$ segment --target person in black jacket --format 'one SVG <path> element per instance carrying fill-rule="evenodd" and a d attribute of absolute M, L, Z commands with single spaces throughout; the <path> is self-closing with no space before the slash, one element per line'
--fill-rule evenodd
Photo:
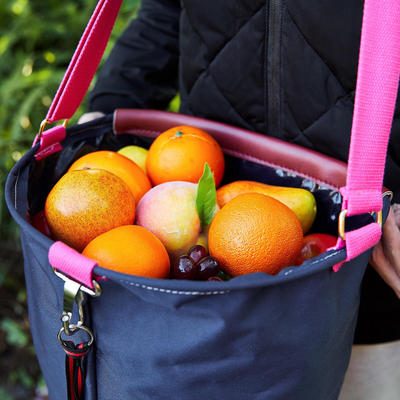
<path fill-rule="evenodd" d="M 180 112 L 226 123 L 244 128 L 306 147 L 347 162 L 353 111 L 361 28 L 363 0 L 342 0 L 332 1 L 264 0 L 225 2 L 213 0 L 143 0 L 137 19 L 133 20 L 119 39 L 99 74 L 96 85 L 89 96 L 89 108 L 92 113 L 82 117 L 81 122 L 119 108 L 165 109 L 173 97 L 179 92 L 181 99 Z M 363 282 L 362 297 L 355 339 L 357 345 L 400 341 L 400 207 L 394 204 L 384 227 L 382 240 L 375 248 Z M 400 106 L 397 102 L 387 156 L 384 184 L 393 191 L 395 203 L 400 201 Z M 341 399 L 390 399 L 380 394 L 377 398 L 370 387 L 358 388 L 354 386 L 359 366 L 365 366 L 366 350 L 373 347 L 359 346 L 355 348 Z M 377 379 L 373 356 L 368 362 Z M 356 375 L 349 376 L 353 369 Z"/>

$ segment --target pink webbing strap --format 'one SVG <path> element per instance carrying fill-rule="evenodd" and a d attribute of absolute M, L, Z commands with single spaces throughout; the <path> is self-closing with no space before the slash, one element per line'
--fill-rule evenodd
<path fill-rule="evenodd" d="M 93 14 L 83 34 L 66 72 L 45 118 L 50 122 L 66 119 L 70 119 L 74 114 L 83 100 L 96 71 L 107 44 L 115 21 L 122 2 L 122 0 L 100 0 L 97 5 Z"/>
<path fill-rule="evenodd" d="M 342 209 L 348 209 L 348 216 L 374 211 L 379 212 L 382 208 L 382 192 L 383 178 L 387 148 L 395 106 L 400 73 L 400 0 L 365 0 L 355 101 L 346 187 L 341 189 L 343 196 L 343 202 Z M 364 249 L 369 248 L 376 244 L 380 238 L 375 227 L 371 226 L 346 234 L 347 261 L 359 255 Z"/>
<path fill-rule="evenodd" d="M 57 241 L 49 249 L 48 257 L 50 265 L 57 270 L 71 277 L 76 281 L 93 290 L 92 273 L 93 269 L 97 264 L 96 262 L 86 257 L 62 242 Z"/>
<path fill-rule="evenodd" d="M 123 0 L 100 0 L 83 34 L 46 116 L 47 122 L 53 122 L 64 119 L 68 119 L 72 117 L 81 103 L 89 87 L 105 49 L 120 7 Z M 61 242 L 56 242 L 51 247 L 48 255 L 50 264 L 57 270 L 66 274 L 89 288 L 93 290 L 92 272 L 97 263 L 85 257 Z M 59 142 L 65 137 L 65 130 L 63 126 L 52 128 L 48 135 L 44 133 L 41 142 L 41 153 L 49 154 L 54 147 L 59 148 Z M 48 137 L 49 145 L 45 144 Z"/>

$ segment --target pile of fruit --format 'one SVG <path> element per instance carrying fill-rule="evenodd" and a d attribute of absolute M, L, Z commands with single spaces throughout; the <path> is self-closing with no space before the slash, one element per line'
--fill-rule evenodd
<path fill-rule="evenodd" d="M 252 181 L 236 181 L 220 187 L 224 174 L 225 166 L 224 154 L 214 138 L 202 130 L 188 126 L 180 126 L 168 130 L 157 137 L 148 150 L 137 146 L 128 146 L 117 151 L 96 151 L 85 155 L 74 162 L 53 188 L 46 199 L 44 211 L 32 218 L 32 224 L 40 231 L 53 239 L 62 241 L 104 267 L 124 273 L 148 277 L 216 281 L 254 272 L 263 272 L 275 275 L 286 266 L 297 265 L 335 245 L 337 238 L 322 234 L 306 235 L 313 223 L 316 215 L 316 203 L 313 195 L 305 189 L 272 186 Z"/>

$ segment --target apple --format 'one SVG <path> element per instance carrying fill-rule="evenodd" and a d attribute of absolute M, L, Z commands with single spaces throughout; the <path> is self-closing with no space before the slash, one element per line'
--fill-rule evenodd
<path fill-rule="evenodd" d="M 196 207 L 197 184 L 188 182 L 175 181 L 163 183 L 154 187 L 148 192 L 143 197 L 137 205 L 136 216 L 136 224 L 149 230 L 159 238 L 166 248 L 172 262 L 174 262 L 178 257 L 187 253 L 190 248 L 198 242 L 200 235 L 203 244 L 204 240 L 202 226 Z M 214 214 L 220 209 L 216 204 Z"/>
<path fill-rule="evenodd" d="M 295 265 L 301 265 L 304 261 L 315 257 L 325 252 L 336 245 L 338 238 L 332 235 L 321 233 L 313 233 L 315 234 L 310 234 L 303 237 L 303 246 L 299 257 Z"/>
<path fill-rule="evenodd" d="M 142 147 L 134 145 L 129 145 L 131 146 L 125 146 L 116 152 L 132 160 L 133 161 L 147 174 L 146 166 L 146 162 L 148 151 L 148 150 Z"/>
<path fill-rule="evenodd" d="M 135 217 L 135 202 L 132 192 L 124 181 L 109 171 L 92 169 L 83 169 L 68 172 L 59 180 L 48 195 L 45 203 L 44 214 L 52 237 L 65 243 L 76 250 L 81 252 L 91 240 L 103 233 L 119 226 L 133 224 Z"/>

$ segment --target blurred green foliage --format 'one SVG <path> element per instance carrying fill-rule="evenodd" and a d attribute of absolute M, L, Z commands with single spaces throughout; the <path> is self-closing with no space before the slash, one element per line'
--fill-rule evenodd
<path fill-rule="evenodd" d="M 38 366 L 34 364 L 36 360 L 29 332 L 29 322 L 27 317 L 26 298 L 18 227 L 9 214 L 4 199 L 4 188 L 7 175 L 13 166 L 30 147 L 42 121 L 45 116 L 87 23 L 96 5 L 97 0 L 0 0 L 0 251 L 0 399 L 29 399 L 36 388 L 36 398 L 42 398 L 37 391 L 43 384 Z M 141 0 L 124 0 L 103 59 L 107 57 L 115 41 L 132 18 L 136 15 Z M 73 125 L 86 110 L 85 100 L 69 123 Z"/>
<path fill-rule="evenodd" d="M 10 220 L 4 201 L 4 183 L 9 170 L 29 148 L 49 107 L 86 25 L 96 5 L 97 0 L 73 0 L 64 2 L 57 0 L 16 0 L 12 1 L 0 0 L 0 166 L 0 196 L 2 200 L 0 204 L 0 239 L 8 238 L 18 240 L 18 229 Z M 106 58 L 116 39 L 130 20 L 135 16 L 140 0 L 125 0 L 123 4 L 105 53 Z M 84 111 L 87 103 L 83 102 L 70 124 L 74 124 Z"/>

